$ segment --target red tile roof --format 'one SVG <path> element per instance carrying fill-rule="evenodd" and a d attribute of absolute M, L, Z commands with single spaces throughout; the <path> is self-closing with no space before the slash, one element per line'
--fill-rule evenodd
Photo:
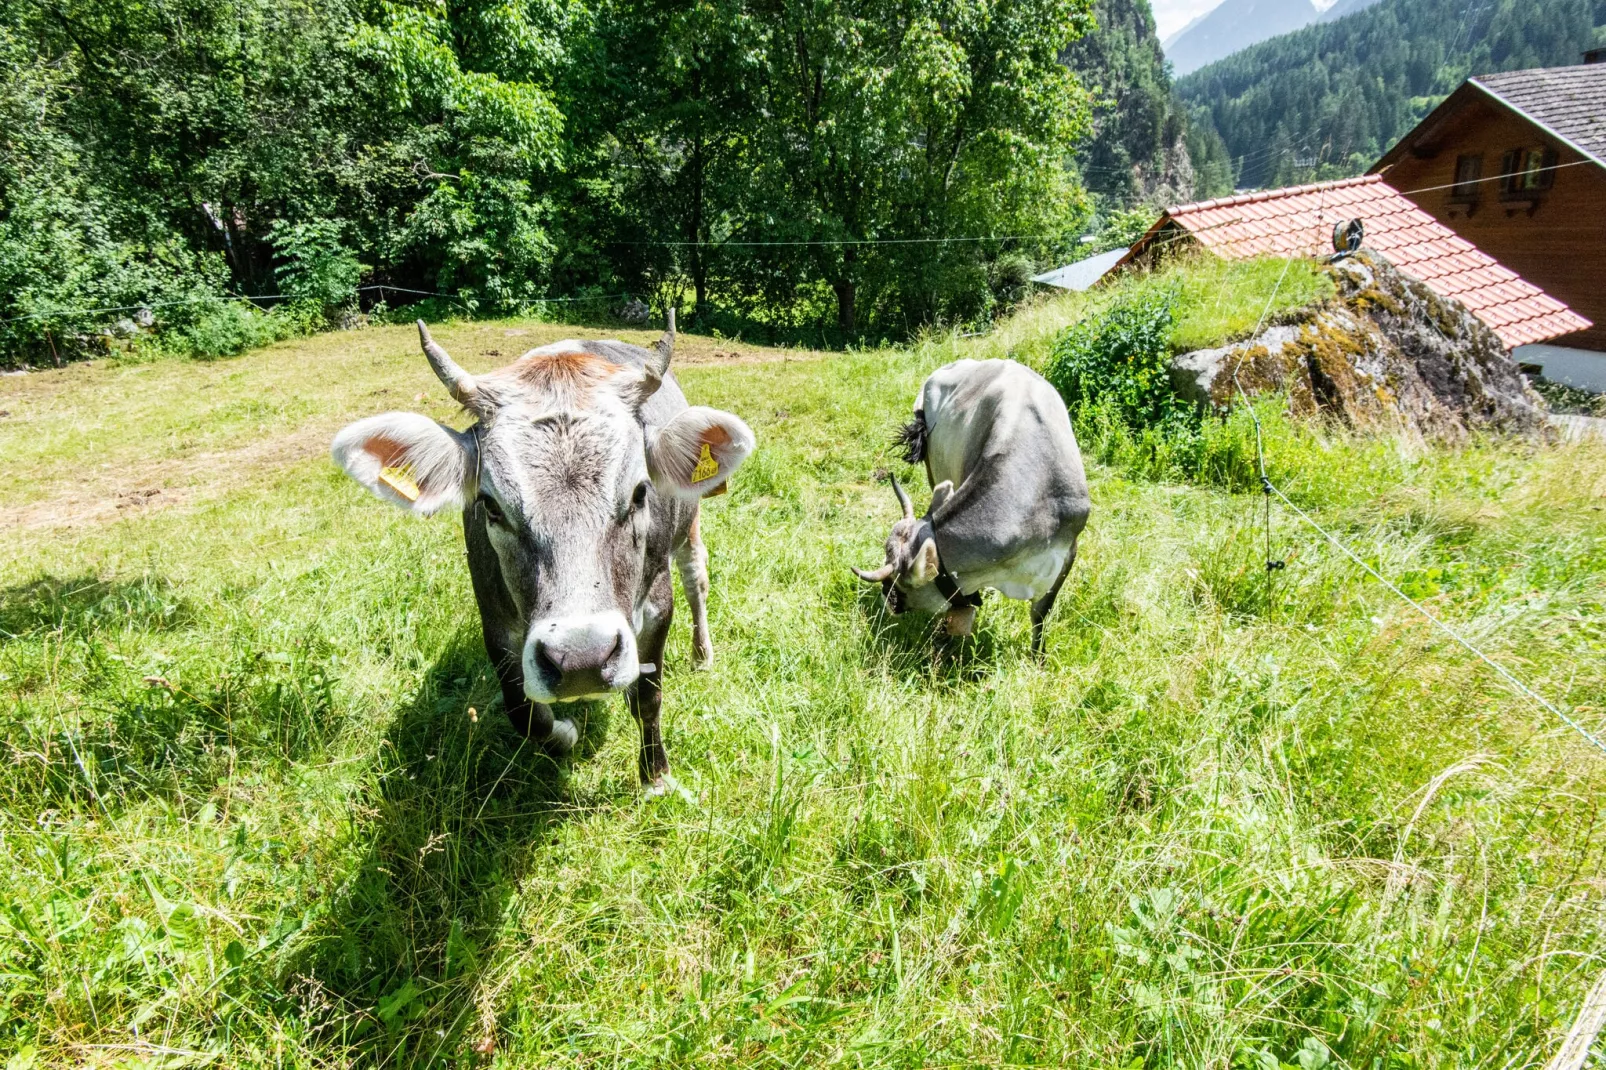
<path fill-rule="evenodd" d="M 1244 259 L 1264 255 L 1317 255 L 1330 252 L 1334 224 L 1357 217 L 1364 221 L 1364 246 L 1385 256 L 1401 271 L 1416 278 L 1442 297 L 1458 299 L 1496 333 L 1507 348 L 1543 341 L 1590 327 L 1591 323 L 1432 218 L 1374 174 L 1350 179 L 1272 190 L 1169 208 L 1116 268 L 1135 260 L 1152 244 L 1169 240 L 1162 232 L 1168 222 L 1184 228 L 1192 239 L 1225 259 Z"/>

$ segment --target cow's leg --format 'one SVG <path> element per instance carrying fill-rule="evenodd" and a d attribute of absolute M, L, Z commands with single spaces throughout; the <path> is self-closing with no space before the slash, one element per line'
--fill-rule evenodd
<path fill-rule="evenodd" d="M 707 566 L 708 554 L 700 536 L 699 526 L 700 512 L 693 516 L 686 541 L 672 553 L 680 576 L 692 618 L 693 636 L 692 650 L 694 667 L 700 669 L 707 668 L 712 664 L 713 654 L 707 616 L 707 600 L 710 587 Z"/>
<path fill-rule="evenodd" d="M 483 518 L 470 506 L 464 513 L 464 528 L 471 578 L 480 612 L 485 647 L 501 687 L 506 715 L 515 729 L 528 738 L 544 745 L 552 752 L 560 755 L 572 749 L 579 736 L 571 721 L 555 721 L 549 705 L 531 701 L 525 694 L 522 667 L 522 634 L 509 631 L 506 622 L 519 619 L 521 614 L 509 599 L 496 556 L 490 545 Z"/>
<path fill-rule="evenodd" d="M 486 645 L 501 686 L 506 714 L 514 728 L 528 738 L 541 743 L 553 754 L 560 756 L 572 750 L 578 739 L 578 732 L 572 721 L 554 718 L 554 713 L 549 705 L 532 701 L 524 694 L 521 660 L 520 656 L 500 649 L 500 645 L 488 639 Z"/>
<path fill-rule="evenodd" d="M 1044 654 L 1043 629 L 1045 621 L 1051 612 L 1058 594 L 1074 563 L 1076 556 L 1076 543 L 1073 539 L 1065 565 L 1049 591 L 1031 604 L 1031 648 L 1034 655 L 1041 658 Z"/>
<path fill-rule="evenodd" d="M 643 671 L 626 693 L 627 704 L 640 729 L 641 739 L 638 767 L 641 782 L 649 791 L 657 793 L 667 789 L 669 764 L 660 731 L 661 687 L 663 668 L 662 659 L 673 611 L 673 588 L 667 568 L 653 581 L 645 609 L 642 630 L 637 639 L 638 657 L 643 666 L 651 664 L 652 669 Z"/>

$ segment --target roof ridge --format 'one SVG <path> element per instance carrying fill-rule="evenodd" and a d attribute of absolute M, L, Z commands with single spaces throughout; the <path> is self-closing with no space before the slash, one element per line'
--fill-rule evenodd
<path fill-rule="evenodd" d="M 1329 222 L 1353 216 L 1366 221 L 1366 246 L 1388 258 L 1399 270 L 1422 281 L 1438 295 L 1459 300 L 1498 335 L 1507 347 L 1558 336 L 1585 327 L 1588 321 L 1405 197 L 1380 175 L 1374 175 L 1275 189 L 1168 208 L 1117 263 L 1113 271 L 1142 257 L 1153 242 L 1171 240 L 1156 237 L 1169 222 L 1202 247 L 1230 260 L 1260 255 L 1316 255 L 1327 245 Z M 1234 208 L 1271 202 L 1271 210 L 1250 208 L 1238 213 Z M 1556 310 L 1541 311 L 1545 301 L 1556 302 Z"/>
<path fill-rule="evenodd" d="M 1260 190 L 1234 196 L 1172 206 L 1165 209 L 1165 214 L 1173 216 L 1180 214 L 1284 198 L 1296 195 L 1382 182 L 1382 175 L 1368 174 L 1349 178 L 1266 190 Z"/>
<path fill-rule="evenodd" d="M 1600 64 L 1579 63 L 1555 66 L 1527 68 L 1505 71 L 1488 72 L 1483 74 L 1469 76 L 1468 80 L 1482 84 L 1487 79 L 1513 79 L 1523 76 L 1530 76 L 1538 74 L 1554 74 L 1562 72 L 1572 72 L 1582 76 L 1591 76 L 1606 77 L 1606 65 Z"/>

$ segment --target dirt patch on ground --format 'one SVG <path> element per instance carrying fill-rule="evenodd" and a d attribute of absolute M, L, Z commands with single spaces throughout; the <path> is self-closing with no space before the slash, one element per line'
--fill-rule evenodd
<path fill-rule="evenodd" d="M 325 454 L 335 428 L 310 425 L 289 434 L 261 440 L 235 450 L 206 451 L 178 460 L 157 461 L 131 471 L 127 466 L 88 471 L 50 497 L 18 506 L 0 507 L 0 531 L 57 529 L 99 524 L 220 497 L 245 481 Z"/>
<path fill-rule="evenodd" d="M 175 360 L 138 365 L 101 361 L 0 379 L 0 453 L 12 462 L 0 478 L 0 532 L 83 527 L 217 499 L 293 465 L 324 456 L 334 432 L 349 421 L 387 410 L 411 410 L 460 428 L 467 420 L 428 370 L 411 325 L 328 333 L 284 342 L 228 360 L 203 363 Z M 510 363 L 531 349 L 569 338 L 615 338 L 643 346 L 658 340 L 660 331 L 587 329 L 568 325 L 500 321 L 441 324 L 432 333 L 462 365 L 477 373 Z M 752 346 L 730 340 L 680 334 L 673 365 L 683 367 L 824 359 L 829 351 Z"/>

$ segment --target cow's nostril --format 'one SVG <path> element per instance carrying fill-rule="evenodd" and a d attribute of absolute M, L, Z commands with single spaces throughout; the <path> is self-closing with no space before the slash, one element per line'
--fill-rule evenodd
<path fill-rule="evenodd" d="M 533 657 L 536 669 L 548 680 L 555 683 L 561 679 L 563 674 L 561 666 L 550 655 L 548 646 L 544 643 L 538 641 L 534 644 Z"/>

